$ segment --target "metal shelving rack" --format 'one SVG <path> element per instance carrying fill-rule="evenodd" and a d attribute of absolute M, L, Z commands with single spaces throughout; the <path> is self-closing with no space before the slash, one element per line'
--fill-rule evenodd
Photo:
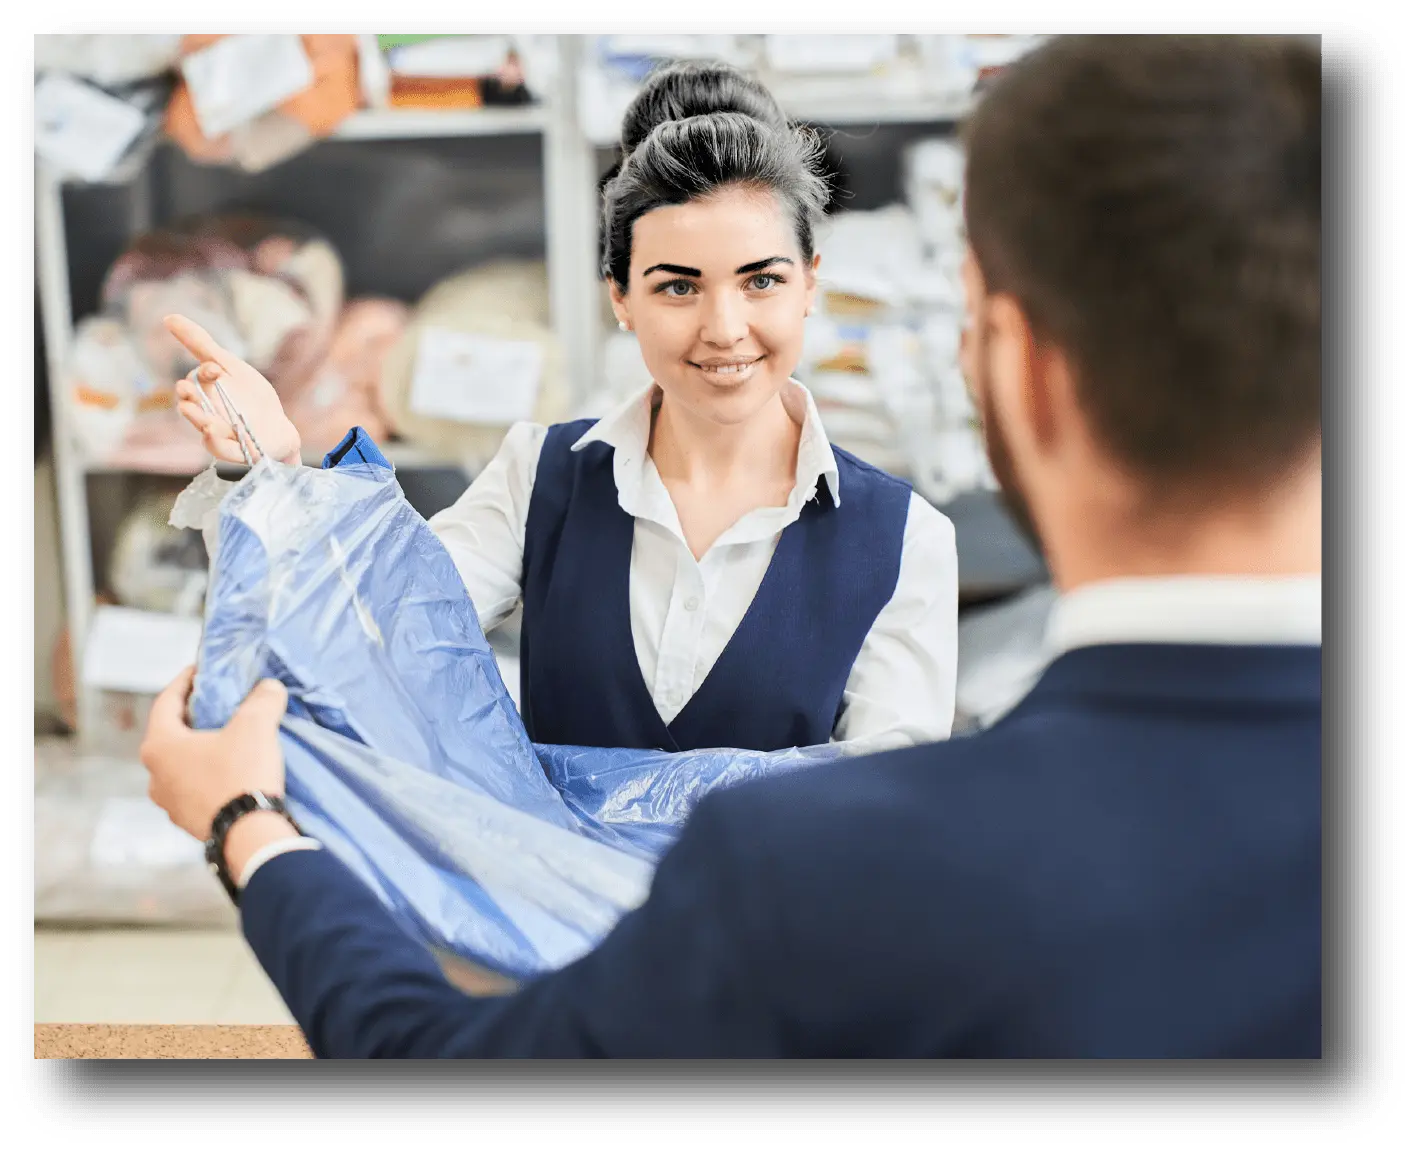
<path fill-rule="evenodd" d="M 571 386 L 580 394 L 587 390 L 593 361 L 585 351 L 593 346 L 595 300 L 582 286 L 593 281 L 594 227 L 590 199 L 577 191 L 593 187 L 593 152 L 581 135 L 572 102 L 564 97 L 573 87 L 577 52 L 572 37 L 561 37 L 559 80 L 540 105 L 444 112 L 368 110 L 349 117 L 331 137 L 345 142 L 530 135 L 541 137 L 546 229 L 546 259 L 551 288 L 552 322 L 570 354 Z M 64 594 L 75 680 L 79 743 L 88 745 L 99 728 L 98 695 L 83 682 L 84 645 L 95 611 L 95 574 L 92 567 L 87 481 L 89 474 L 113 474 L 115 469 L 87 463 L 77 449 L 68 398 L 62 384 L 76 321 L 72 313 L 63 177 L 37 160 L 35 194 L 37 274 L 44 328 L 53 425 L 53 456 L 60 520 Z M 408 468 L 449 463 L 413 445 L 398 444 L 388 452 L 395 465 Z"/>

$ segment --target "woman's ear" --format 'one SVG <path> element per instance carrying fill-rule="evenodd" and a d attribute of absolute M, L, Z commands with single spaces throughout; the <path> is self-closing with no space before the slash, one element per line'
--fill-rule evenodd
<path fill-rule="evenodd" d="M 626 331 L 633 329 L 625 295 L 611 277 L 606 277 L 605 281 L 608 288 L 613 312 L 621 330 Z"/>
<path fill-rule="evenodd" d="M 807 316 L 814 312 L 818 278 L 818 272 L 822 258 L 818 252 L 806 266 L 804 276 L 806 288 L 806 303 L 805 312 Z"/>

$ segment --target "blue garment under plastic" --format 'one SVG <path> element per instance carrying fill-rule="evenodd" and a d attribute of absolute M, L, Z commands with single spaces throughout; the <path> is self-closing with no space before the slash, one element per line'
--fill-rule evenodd
<path fill-rule="evenodd" d="M 205 530 L 213 566 L 190 718 L 199 729 L 223 726 L 258 680 L 277 677 L 291 693 L 282 733 L 289 802 L 297 820 L 371 887 L 408 929 L 427 943 L 517 978 L 560 967 L 594 946 L 646 894 L 654 866 L 702 795 L 715 789 L 837 756 L 832 747 L 763 752 L 707 751 L 681 753 L 530 745 L 458 572 L 438 539 L 403 497 L 390 469 L 357 459 L 325 471 L 261 462 L 237 485 L 204 474 L 180 499 L 172 522 Z"/>

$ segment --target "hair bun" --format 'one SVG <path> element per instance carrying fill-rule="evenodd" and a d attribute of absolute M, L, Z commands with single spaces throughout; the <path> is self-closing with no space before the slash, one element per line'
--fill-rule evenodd
<path fill-rule="evenodd" d="M 631 153 L 661 123 L 721 112 L 739 112 L 779 130 L 788 128 L 789 122 L 776 100 L 761 82 L 739 69 L 720 61 L 684 61 L 664 65 L 650 75 L 627 109 L 621 126 L 620 147 L 624 155 Z"/>

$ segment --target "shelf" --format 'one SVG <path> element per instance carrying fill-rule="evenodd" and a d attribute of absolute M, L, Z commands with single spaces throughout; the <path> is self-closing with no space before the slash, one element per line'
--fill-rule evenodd
<path fill-rule="evenodd" d="M 489 107 L 472 110 L 443 111 L 427 110 L 368 110 L 357 112 L 344 121 L 330 138 L 336 140 L 380 140 L 533 134 L 543 132 L 548 121 L 546 110 L 542 105 L 513 107 Z"/>
<path fill-rule="evenodd" d="M 370 141 L 410 139 L 456 138 L 540 134 L 545 130 L 549 118 L 543 105 L 517 107 L 495 107 L 472 110 L 434 111 L 362 110 L 351 115 L 326 139 L 334 141 Z M 146 166 L 147 151 L 139 164 L 124 160 L 113 173 L 99 181 L 88 181 L 40 162 L 50 178 L 65 188 L 127 185 Z M 154 148 L 175 149 L 179 146 L 164 134 L 153 143 Z"/>
<path fill-rule="evenodd" d="M 462 463 L 454 458 L 411 444 L 403 443 L 379 444 L 380 450 L 396 470 L 409 470 L 463 467 Z M 199 471 L 186 468 L 135 467 L 100 463 L 88 463 L 84 465 L 85 473 L 92 476 L 130 475 L 163 478 L 193 478 Z M 302 461 L 305 465 L 317 468 L 323 465 L 323 453 L 307 454 Z M 231 465 L 223 462 L 217 466 L 223 470 L 242 473 L 244 465 Z M 204 463 L 201 470 L 208 466 Z"/>

